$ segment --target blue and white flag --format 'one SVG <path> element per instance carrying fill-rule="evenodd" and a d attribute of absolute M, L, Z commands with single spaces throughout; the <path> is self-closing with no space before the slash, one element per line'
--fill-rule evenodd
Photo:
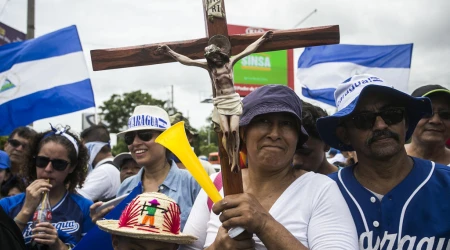
<path fill-rule="evenodd" d="M 37 120 L 81 110 L 95 106 L 94 97 L 86 63 L 76 26 L 72 26 L 44 35 L 35 39 L 0 46 L 0 135 L 6 135 L 19 126 L 27 125 Z"/>
<path fill-rule="evenodd" d="M 337 45 L 332 45 L 311 47 L 305 48 L 298 61 L 298 66 L 297 77 L 302 87 L 302 94 L 303 96 L 335 106 L 334 92 L 338 84 L 357 74 L 362 74 L 366 73 L 374 75 L 383 79 L 397 89 L 407 93 L 408 87 L 413 44 L 379 46 L 361 45 L 349 45 L 339 44 Z"/>

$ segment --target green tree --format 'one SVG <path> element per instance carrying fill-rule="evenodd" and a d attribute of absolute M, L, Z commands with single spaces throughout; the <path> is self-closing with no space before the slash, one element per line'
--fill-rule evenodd
<path fill-rule="evenodd" d="M 0 149 L 4 150 L 4 146 L 7 141 L 8 137 L 9 136 L 0 136 Z"/>
<path fill-rule="evenodd" d="M 125 93 L 122 95 L 113 94 L 110 99 L 104 102 L 99 108 L 104 121 L 106 121 L 109 125 L 109 131 L 112 133 L 116 133 L 126 129 L 127 123 L 129 118 L 132 114 L 136 106 L 141 105 L 151 105 L 158 106 L 164 108 L 166 101 L 161 100 L 153 98 L 151 94 L 146 93 L 142 93 L 140 90 L 128 93 Z"/>
<path fill-rule="evenodd" d="M 125 152 L 129 152 L 128 147 L 125 142 L 124 139 L 120 138 L 117 139 L 117 143 L 111 150 L 113 155 L 115 156 L 121 153 Z"/>
<path fill-rule="evenodd" d="M 217 152 L 218 150 L 218 149 L 217 145 L 213 144 L 208 144 L 210 145 L 204 145 L 200 146 L 200 149 L 201 155 L 204 155 L 208 157 L 209 154 L 213 152 Z"/>

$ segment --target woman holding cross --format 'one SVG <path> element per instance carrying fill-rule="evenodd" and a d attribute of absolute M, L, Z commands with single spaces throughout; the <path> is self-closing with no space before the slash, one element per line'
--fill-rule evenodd
<path fill-rule="evenodd" d="M 229 195 L 212 207 L 213 214 L 209 212 L 204 191 L 200 192 L 189 216 L 184 232 L 200 238 L 193 244 L 180 247 L 183 249 L 328 249 L 336 249 L 349 250 L 358 249 L 356 230 L 349 210 L 335 182 L 323 175 L 303 171 L 297 176 L 291 165 L 295 151 L 309 138 L 302 126 L 301 101 L 294 91 L 282 85 L 267 85 L 257 89 L 243 99 L 244 107 L 240 122 L 240 130 L 241 148 L 247 151 L 248 168 L 243 174 L 244 194 Z M 248 232 L 233 239 L 227 233 L 229 228 L 243 227 Z"/>

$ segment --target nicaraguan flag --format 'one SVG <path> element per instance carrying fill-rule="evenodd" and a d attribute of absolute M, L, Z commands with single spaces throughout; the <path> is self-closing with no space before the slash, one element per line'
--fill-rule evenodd
<path fill-rule="evenodd" d="M 44 35 L 35 39 L 0 46 L 0 135 L 6 135 L 19 126 L 27 125 L 37 120 L 81 110 L 95 106 L 93 93 L 87 67 L 76 26 L 72 26 Z"/>
<path fill-rule="evenodd" d="M 406 92 L 408 91 L 408 86 L 411 62 L 413 44 L 379 46 L 363 45 L 349 45 L 340 44 L 336 45 L 331 45 L 311 47 L 305 48 L 298 61 L 298 67 L 297 76 L 302 88 L 302 94 L 303 96 L 335 106 L 334 96 L 335 86 L 356 74 L 368 73 L 380 77 L 397 89 Z"/>

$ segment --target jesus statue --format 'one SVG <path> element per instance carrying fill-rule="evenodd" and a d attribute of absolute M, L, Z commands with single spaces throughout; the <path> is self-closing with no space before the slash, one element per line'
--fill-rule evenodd
<path fill-rule="evenodd" d="M 272 38 L 273 31 L 267 31 L 257 40 L 251 44 L 244 50 L 230 59 L 231 51 L 231 47 L 228 37 L 221 35 L 215 35 L 209 40 L 208 45 L 205 49 L 205 54 L 206 62 L 193 60 L 183 55 L 176 53 L 166 45 L 160 45 L 157 50 L 159 53 L 163 53 L 169 55 L 176 60 L 181 63 L 188 66 L 196 66 L 206 69 L 209 73 L 212 82 L 214 109 L 212 119 L 215 124 L 219 124 L 220 128 L 223 133 L 223 137 L 221 141 L 229 157 L 229 163 L 231 167 L 231 171 L 235 172 L 239 171 L 239 117 L 242 113 L 242 103 L 239 94 L 235 92 L 233 77 L 233 68 L 234 64 L 244 57 L 256 51 L 261 44 Z"/>

